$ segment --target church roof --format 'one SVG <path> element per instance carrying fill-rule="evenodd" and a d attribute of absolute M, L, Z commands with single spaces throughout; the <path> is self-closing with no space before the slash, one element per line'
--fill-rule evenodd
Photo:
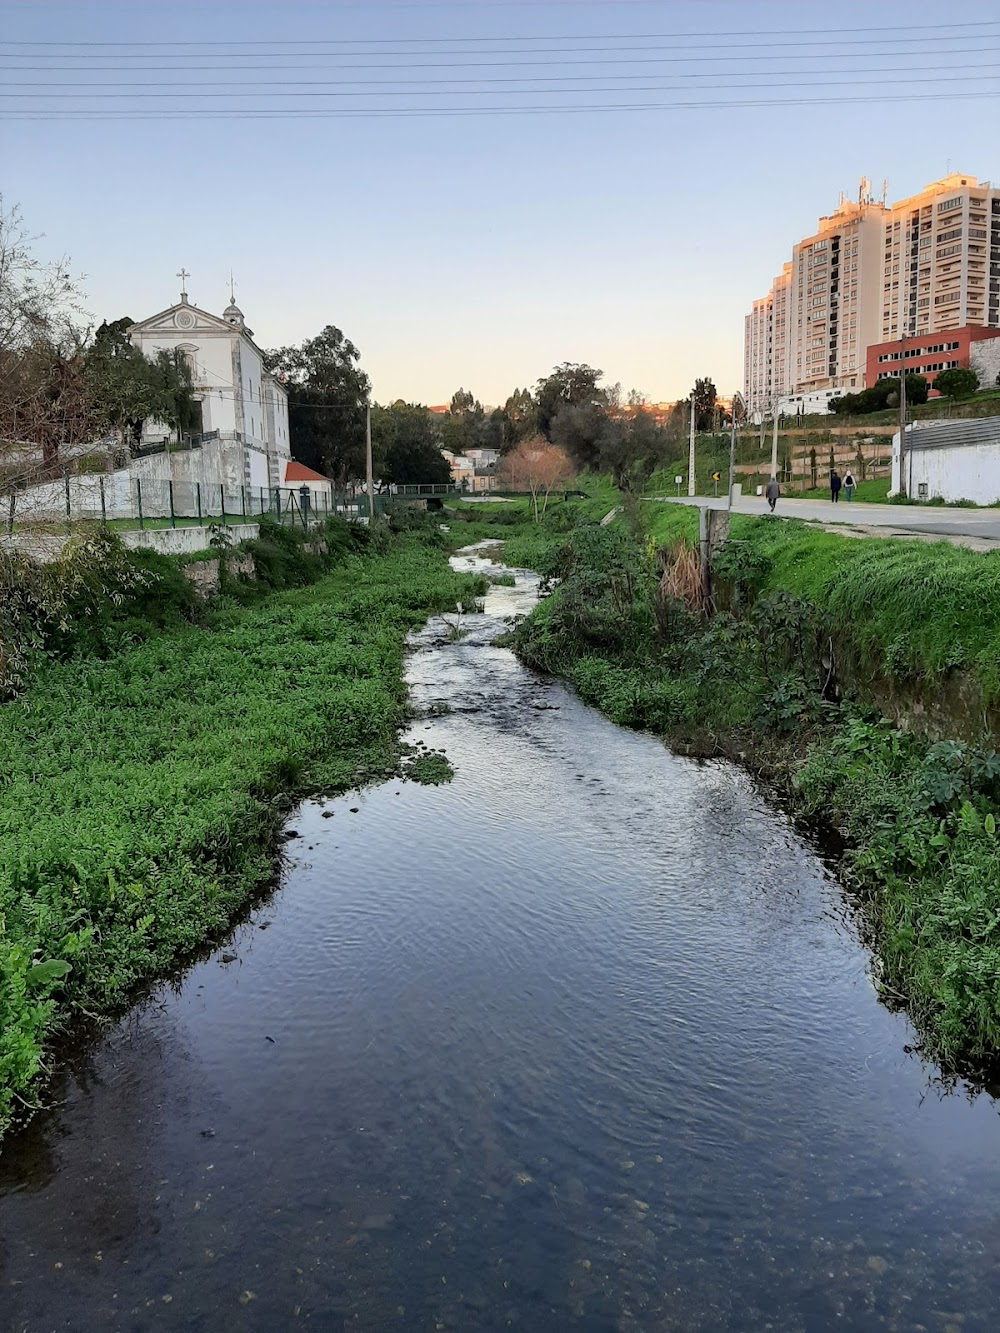
<path fill-rule="evenodd" d="M 246 338 L 260 354 L 260 349 L 253 340 L 253 332 L 242 321 L 242 312 L 238 312 L 240 322 L 235 322 L 225 317 L 204 310 L 186 301 L 181 301 L 132 325 L 128 332 L 157 333 L 185 333 L 193 336 L 199 333 L 214 333 L 225 332 L 230 335 L 234 332 Z"/>

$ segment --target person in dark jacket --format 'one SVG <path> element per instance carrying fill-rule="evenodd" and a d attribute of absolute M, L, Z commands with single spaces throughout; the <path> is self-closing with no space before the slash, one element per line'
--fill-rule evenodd
<path fill-rule="evenodd" d="M 772 478 L 767 484 L 765 491 L 765 495 L 769 505 L 771 512 L 775 511 L 776 502 L 780 495 L 780 486 L 776 479 Z"/>
<path fill-rule="evenodd" d="M 839 500 L 839 496 L 842 484 L 839 474 L 835 468 L 831 472 L 830 480 L 831 500 L 836 504 Z"/>

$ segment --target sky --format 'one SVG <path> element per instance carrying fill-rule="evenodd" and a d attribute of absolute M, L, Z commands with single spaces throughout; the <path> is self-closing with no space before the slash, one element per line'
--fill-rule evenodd
<path fill-rule="evenodd" d="M 492 406 L 564 361 L 585 361 L 655 401 L 677 399 L 705 374 L 727 395 L 742 383 L 743 317 L 803 236 L 866 176 L 900 199 L 951 169 L 1000 180 L 1000 11 L 995 3 L 819 3 L 627 0 L 600 3 L 437 0 L 288 3 L 0 1 L 0 186 L 7 206 L 18 204 L 41 257 L 71 256 L 94 319 L 144 318 L 177 301 L 183 266 L 191 301 L 221 314 L 232 270 L 239 304 L 261 347 L 297 343 L 334 323 L 358 346 L 377 401 L 446 402 L 461 385 Z"/>

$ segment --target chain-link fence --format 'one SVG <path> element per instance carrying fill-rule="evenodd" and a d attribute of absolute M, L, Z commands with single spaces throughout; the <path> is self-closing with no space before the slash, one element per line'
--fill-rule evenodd
<path fill-rule="evenodd" d="M 9 533 L 30 527 L 70 530 L 81 523 L 97 522 L 121 529 L 204 526 L 258 522 L 262 516 L 287 525 L 308 527 L 335 513 L 356 519 L 370 516 L 367 494 L 334 493 L 330 487 L 304 485 L 300 487 L 261 487 L 139 478 L 120 473 L 68 476 L 0 496 L 0 531 Z M 376 513 L 393 497 L 375 496 Z"/>

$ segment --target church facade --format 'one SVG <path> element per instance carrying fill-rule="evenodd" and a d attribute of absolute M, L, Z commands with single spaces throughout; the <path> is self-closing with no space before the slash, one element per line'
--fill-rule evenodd
<path fill-rule="evenodd" d="M 219 316 L 191 304 L 184 289 L 178 303 L 133 325 L 129 331 L 130 342 L 151 359 L 161 350 L 179 353 L 188 361 L 201 420 L 190 450 L 156 453 L 135 462 L 147 464 L 141 471 L 175 480 L 198 480 L 257 489 L 284 485 L 285 466 L 290 456 L 287 392 L 265 368 L 263 356 L 234 299 Z M 149 420 L 143 430 L 143 445 L 152 448 L 170 435 L 164 424 Z"/>

